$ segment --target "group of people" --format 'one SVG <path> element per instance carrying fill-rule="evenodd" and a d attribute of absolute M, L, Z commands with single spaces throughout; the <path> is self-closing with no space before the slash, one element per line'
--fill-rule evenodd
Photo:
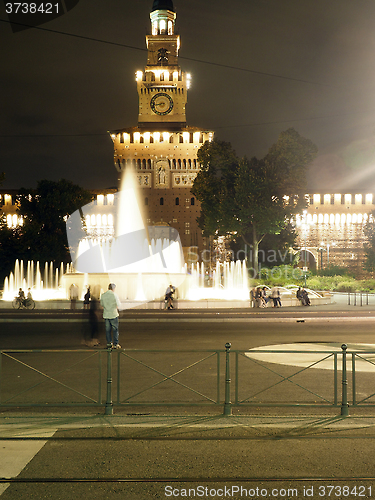
<path fill-rule="evenodd" d="M 121 308 L 121 304 L 119 298 L 115 292 L 116 285 L 113 283 L 108 284 L 108 290 L 101 295 L 100 300 L 92 293 L 90 287 L 87 287 L 83 302 L 83 308 L 88 311 L 90 331 L 89 335 L 84 328 L 83 343 L 89 347 L 94 347 L 99 345 L 100 343 L 98 339 L 99 325 L 99 304 L 103 310 L 103 317 L 105 325 L 106 343 L 108 348 L 120 349 L 121 347 L 119 343 L 119 311 Z"/>
<path fill-rule="evenodd" d="M 280 292 L 278 288 L 274 286 L 271 290 L 271 294 L 267 295 L 268 290 L 266 286 L 262 287 L 257 287 L 250 290 L 250 303 L 251 307 L 267 307 L 268 303 L 272 301 L 273 307 L 281 307 L 281 303 Z M 311 305 L 308 293 L 304 288 L 299 287 L 296 293 L 296 298 L 300 301 L 302 306 L 309 306 Z"/>
<path fill-rule="evenodd" d="M 22 288 L 19 288 L 18 299 L 23 303 L 21 304 L 25 304 L 27 300 L 32 300 L 32 297 L 31 288 L 28 288 L 28 290 L 27 297 L 26 297 L 24 292 Z"/>
<path fill-rule="evenodd" d="M 270 295 L 267 296 L 267 287 L 257 287 L 250 290 L 250 301 L 251 307 L 267 307 L 268 303 L 272 300 L 273 307 L 280 307 L 282 306 L 281 302 L 280 293 L 279 289 L 276 287 L 272 287 Z"/>
<path fill-rule="evenodd" d="M 121 349 L 121 345 L 119 343 L 119 311 L 121 308 L 121 304 L 118 296 L 115 292 L 116 286 L 114 283 L 110 283 L 106 292 L 101 295 L 100 304 L 103 309 L 103 317 L 105 324 L 105 329 L 107 348 Z M 88 309 L 89 313 L 91 329 L 91 339 L 85 343 L 90 346 L 100 345 L 97 339 L 98 325 L 97 309 L 98 311 L 98 300 L 91 295 L 90 288 L 89 286 L 84 296 L 84 309 Z M 171 283 L 165 293 L 165 301 L 167 309 L 173 309 L 173 295 L 176 289 Z"/>
<path fill-rule="evenodd" d="M 303 288 L 299 287 L 296 293 L 296 298 L 301 301 L 301 305 L 306 306 L 310 306 L 310 299 L 309 299 L 307 291 Z"/>

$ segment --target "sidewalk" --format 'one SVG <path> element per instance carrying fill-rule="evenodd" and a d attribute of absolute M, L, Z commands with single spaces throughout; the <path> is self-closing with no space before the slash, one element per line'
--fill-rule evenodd
<path fill-rule="evenodd" d="M 309 307 L 297 306 L 275 308 L 269 307 L 260 309 L 247 307 L 237 308 L 203 309 L 177 308 L 173 310 L 141 309 L 128 309 L 120 312 L 120 319 L 129 322 L 159 323 L 178 322 L 242 322 L 247 321 L 274 322 L 317 321 L 327 320 L 334 321 L 375 321 L 375 305 L 356 306 L 347 304 L 347 298 L 342 298 L 330 304 L 314 305 Z M 88 321 L 88 311 L 81 309 L 74 310 L 44 309 L 36 309 L 32 311 L 8 309 L 0 309 L 0 323 L 47 322 L 51 323 L 62 322 L 82 323 Z"/>
<path fill-rule="evenodd" d="M 263 433 L 274 435 L 275 431 L 301 436 L 306 435 L 312 436 L 325 430 L 336 431 L 340 433 L 345 430 L 354 430 L 366 433 L 370 430 L 375 438 L 375 416 L 365 416 L 361 415 L 344 417 L 339 415 L 284 415 L 256 416 L 234 415 L 230 416 L 218 415 L 191 415 L 183 416 L 161 415 L 114 415 L 110 416 L 98 415 L 83 415 L 71 414 L 61 415 L 53 414 L 44 416 L 31 411 L 29 415 L 22 415 L 13 411 L 8 414 L 0 413 L 0 439 L 20 439 L 24 438 L 43 439 L 60 430 L 105 428 L 112 429 L 120 427 L 126 429 L 126 436 L 134 438 L 144 436 L 143 430 L 155 430 L 157 435 L 178 433 L 180 437 L 182 432 L 187 435 L 194 434 L 203 430 L 210 430 L 212 435 L 222 439 L 228 435 L 228 430 L 232 430 L 231 437 L 239 436 L 243 433 L 243 429 L 262 429 Z M 334 411 L 339 412 L 339 408 Z"/>

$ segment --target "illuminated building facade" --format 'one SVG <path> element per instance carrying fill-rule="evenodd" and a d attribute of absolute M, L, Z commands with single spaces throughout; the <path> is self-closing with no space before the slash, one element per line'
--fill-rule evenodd
<path fill-rule="evenodd" d="M 374 195 L 370 193 L 364 194 L 345 193 L 325 194 L 308 194 L 309 206 L 302 214 L 297 215 L 295 223 L 298 233 L 298 245 L 301 251 L 301 260 L 300 264 L 309 268 L 325 268 L 329 266 L 346 267 L 360 274 L 363 268 L 365 239 L 363 232 L 363 226 L 367 222 L 370 212 L 375 210 Z"/>

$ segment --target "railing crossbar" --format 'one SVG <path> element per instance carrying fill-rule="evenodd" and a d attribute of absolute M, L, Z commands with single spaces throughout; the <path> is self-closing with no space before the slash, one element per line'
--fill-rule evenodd
<path fill-rule="evenodd" d="M 262 363 L 255 359 L 247 356 L 243 353 L 240 353 L 244 358 L 257 364 L 263 368 L 267 369 L 272 373 L 282 378 L 283 379 L 267 387 L 256 393 L 250 395 L 246 398 L 240 401 L 236 400 L 236 404 L 242 404 L 246 402 L 251 398 L 257 397 L 258 395 L 263 393 L 277 386 L 286 381 L 291 383 L 298 387 L 330 404 L 335 404 L 331 402 L 331 401 L 301 385 L 291 379 L 296 376 L 324 361 L 328 359 L 334 355 L 331 351 L 329 355 L 305 367 L 286 377 L 271 368 L 266 366 Z M 291 351 L 281 351 L 284 353 L 287 353 Z M 318 352 L 311 352 L 312 355 Z M 268 351 L 271 352 L 280 352 L 278 351 Z M 252 351 L 257 353 L 260 351 Z M 297 351 L 300 353 L 302 351 Z M 320 353 L 322 351 L 317 351 Z"/>
<path fill-rule="evenodd" d="M 97 404 L 97 401 L 89 396 L 86 395 L 65 384 L 46 374 L 24 362 L 23 362 L 3 351 L 2 354 L 8 358 L 35 372 L 44 377 L 48 380 L 50 380 L 75 393 Z M 6 399 L 3 403 L 7 403 L 17 397 L 37 387 L 47 380 L 43 380 L 29 387 L 23 391 L 14 395 L 10 398 Z M 92 355 L 76 363 L 65 368 L 59 372 L 55 373 L 54 376 L 60 375 L 69 369 L 89 359 L 97 354 L 97 352 Z"/>
<path fill-rule="evenodd" d="M 158 370 L 135 358 L 134 358 L 125 352 L 121 353 L 123 355 L 154 372 L 165 378 L 159 381 L 152 385 L 135 394 L 131 395 L 127 398 L 122 400 L 121 402 L 124 403 L 148 391 L 169 380 L 183 387 L 196 394 L 213 403 L 217 403 L 216 401 L 186 385 L 179 381 L 172 378 L 210 358 L 216 355 L 216 350 L 214 353 L 212 350 L 210 355 L 195 362 L 191 364 L 176 372 L 169 376 Z"/>

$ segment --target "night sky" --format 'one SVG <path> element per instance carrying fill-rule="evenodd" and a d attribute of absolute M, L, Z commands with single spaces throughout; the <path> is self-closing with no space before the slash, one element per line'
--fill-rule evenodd
<path fill-rule="evenodd" d="M 180 64 L 183 70 L 192 73 L 192 87 L 188 93 L 187 124 L 215 131 L 217 138 L 231 142 L 239 156 L 264 156 L 282 131 L 292 127 L 318 145 L 319 155 L 309 172 L 309 190 L 375 192 L 375 0 L 174 0 L 177 30 L 181 37 Z M 153 0 L 79 0 L 76 6 L 63 15 L 39 27 L 79 37 L 34 29 L 13 32 L 9 23 L 0 21 L 0 110 L 0 171 L 7 173 L 3 188 L 35 187 L 37 180 L 66 178 L 91 190 L 116 186 L 117 176 L 113 164 L 113 145 L 106 131 L 137 125 L 137 100 L 135 72 L 144 69 L 146 62 L 145 36 L 150 30 L 149 16 Z M 0 3 L 0 20 L 7 20 L 4 3 Z"/>

